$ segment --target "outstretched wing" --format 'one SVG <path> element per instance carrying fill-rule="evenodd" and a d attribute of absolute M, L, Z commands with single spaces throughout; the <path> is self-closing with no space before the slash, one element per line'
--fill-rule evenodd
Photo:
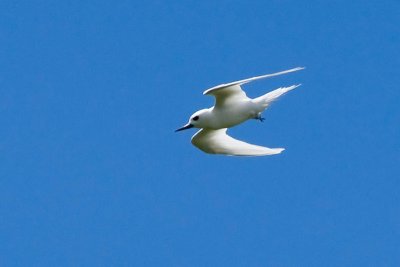
<path fill-rule="evenodd" d="M 215 99 L 215 105 L 214 105 L 216 109 L 223 109 L 225 106 L 238 103 L 249 99 L 246 94 L 239 85 L 231 85 L 233 86 L 224 87 L 223 90 L 218 90 L 212 91 L 207 94 L 211 94 L 214 95 Z"/>
<path fill-rule="evenodd" d="M 273 148 L 273 149 L 256 145 L 251 144 L 235 139 L 226 134 L 227 130 L 226 128 L 222 129 L 215 130 L 207 129 L 202 129 L 193 136 L 191 141 L 194 146 L 207 153 L 214 154 L 222 154 L 236 156 L 257 156 L 272 155 L 281 153 L 285 149 L 281 148 Z"/>
<path fill-rule="evenodd" d="M 202 93 L 205 95 L 212 95 L 216 98 L 215 107 L 218 108 L 222 108 L 225 104 L 230 103 L 237 102 L 248 99 L 245 92 L 242 90 L 241 85 L 255 80 L 267 78 L 293 72 L 304 69 L 304 67 L 298 67 L 292 69 L 271 74 L 267 74 L 233 82 L 216 86 L 206 90 Z"/>

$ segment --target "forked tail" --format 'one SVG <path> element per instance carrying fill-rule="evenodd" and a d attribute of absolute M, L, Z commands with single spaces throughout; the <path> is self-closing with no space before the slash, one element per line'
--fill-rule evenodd
<path fill-rule="evenodd" d="M 253 101 L 260 104 L 265 108 L 271 103 L 276 100 L 281 96 L 286 93 L 300 86 L 302 84 L 297 84 L 299 85 L 293 85 L 289 87 L 282 87 L 268 93 L 262 96 L 255 98 Z"/>

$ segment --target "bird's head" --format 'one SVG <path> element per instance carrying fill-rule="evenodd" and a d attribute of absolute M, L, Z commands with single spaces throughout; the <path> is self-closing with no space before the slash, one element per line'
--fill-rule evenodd
<path fill-rule="evenodd" d="M 196 112 L 192 115 L 191 115 L 188 123 L 174 132 L 176 132 L 188 129 L 195 127 L 196 128 L 204 128 L 209 112 L 210 112 L 209 109 L 203 109 Z"/>

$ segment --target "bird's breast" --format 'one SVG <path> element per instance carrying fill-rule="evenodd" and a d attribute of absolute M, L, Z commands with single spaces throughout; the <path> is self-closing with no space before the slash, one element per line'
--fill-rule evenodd
<path fill-rule="evenodd" d="M 253 117 L 254 117 L 254 111 L 248 107 L 246 106 L 242 107 L 235 106 L 231 107 L 227 107 L 222 110 L 215 110 L 213 111 L 214 115 L 213 126 L 214 129 L 229 128 L 239 124 Z"/>

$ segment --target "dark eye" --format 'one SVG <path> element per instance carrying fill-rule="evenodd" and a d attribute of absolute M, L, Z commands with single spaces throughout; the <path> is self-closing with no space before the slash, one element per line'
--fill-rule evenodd
<path fill-rule="evenodd" d="M 192 118 L 194 119 L 192 120 L 197 121 L 199 118 L 199 116 L 196 116 Z"/>

